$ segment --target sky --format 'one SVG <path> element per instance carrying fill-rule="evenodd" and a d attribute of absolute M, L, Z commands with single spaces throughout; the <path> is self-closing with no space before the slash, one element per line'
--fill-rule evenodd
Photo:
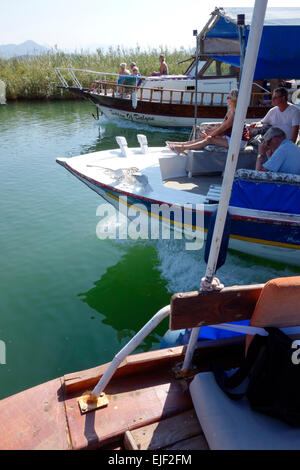
<path fill-rule="evenodd" d="M 208 20 L 210 12 L 214 10 L 215 6 L 254 7 L 254 0 L 227 0 L 222 5 L 215 0 L 88 0 L 0 0 L 0 45 L 9 44 L 19 44 L 27 40 L 32 40 L 42 45 L 70 51 L 93 50 L 98 46 L 122 46 L 127 49 L 139 45 L 142 49 L 157 48 L 166 46 L 170 49 L 179 48 L 193 48 L 195 44 L 193 29 L 201 30 Z M 269 0 L 268 6 L 279 7 L 283 6 L 282 0 Z M 284 5 L 298 7 L 300 0 L 285 0 Z"/>

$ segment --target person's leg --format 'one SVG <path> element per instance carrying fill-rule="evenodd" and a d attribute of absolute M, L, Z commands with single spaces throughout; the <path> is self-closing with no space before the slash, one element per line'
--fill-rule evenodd
<path fill-rule="evenodd" d="M 223 147 L 228 148 L 228 142 L 225 138 L 219 137 L 214 137 L 208 136 L 207 138 L 198 140 L 197 141 L 189 142 L 183 144 L 173 145 L 173 150 L 178 153 L 183 153 L 184 151 L 191 150 L 196 150 L 204 148 L 208 145 L 214 145 Z"/>
<path fill-rule="evenodd" d="M 190 149 L 191 146 L 196 146 L 202 142 L 203 140 L 203 138 L 199 138 L 191 141 L 180 142 L 176 142 L 172 141 L 173 142 L 167 141 L 166 140 L 166 144 L 171 148 L 169 149 L 174 150 L 174 148 L 177 148 Z"/>
<path fill-rule="evenodd" d="M 181 141 L 182 142 L 169 141 L 164 142 L 166 143 L 166 145 L 170 147 L 171 146 L 184 145 L 190 142 L 188 141 L 183 142 Z"/>
<path fill-rule="evenodd" d="M 229 146 L 228 140 L 226 138 L 220 137 L 212 137 L 211 140 L 205 145 L 213 145 L 228 148 Z"/>

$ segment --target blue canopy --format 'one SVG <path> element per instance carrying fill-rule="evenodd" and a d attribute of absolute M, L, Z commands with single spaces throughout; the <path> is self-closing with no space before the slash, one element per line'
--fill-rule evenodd
<path fill-rule="evenodd" d="M 268 8 L 266 14 L 260 47 L 254 77 L 255 80 L 277 78 L 285 79 L 300 79 L 300 49 L 299 45 L 300 29 L 300 8 Z M 229 9 L 216 9 L 212 14 L 212 22 L 199 34 L 200 49 L 200 53 L 204 55 L 208 55 L 214 58 L 238 67 L 240 66 L 240 47 L 239 32 L 237 24 L 237 14 L 245 14 L 245 41 L 246 47 L 250 31 L 250 26 L 252 14 L 252 8 L 231 8 Z"/>

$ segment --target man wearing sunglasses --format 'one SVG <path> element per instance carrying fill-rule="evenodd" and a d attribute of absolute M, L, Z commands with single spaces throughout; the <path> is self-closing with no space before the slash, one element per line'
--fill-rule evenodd
<path fill-rule="evenodd" d="M 273 108 L 269 110 L 265 117 L 258 123 L 254 123 L 250 124 L 250 127 L 255 127 L 262 124 L 267 124 L 278 127 L 284 131 L 288 139 L 292 140 L 292 142 L 296 143 L 298 137 L 300 121 L 300 111 L 298 107 L 288 102 L 288 93 L 286 89 L 282 87 L 276 88 L 273 92 L 272 100 Z"/>
<path fill-rule="evenodd" d="M 265 133 L 262 144 L 260 144 L 259 151 L 262 154 L 258 156 L 256 164 L 256 170 L 263 171 L 270 171 L 296 174 L 300 175 L 300 148 L 289 139 L 288 140 L 285 133 L 279 127 L 272 127 Z M 265 154 L 269 155 L 266 162 L 264 162 L 265 158 Z"/>

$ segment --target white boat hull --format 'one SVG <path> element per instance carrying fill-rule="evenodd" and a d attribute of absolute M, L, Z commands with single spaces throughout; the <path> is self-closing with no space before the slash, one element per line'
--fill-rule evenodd
<path fill-rule="evenodd" d="M 153 214 L 152 206 L 178 207 L 184 212 L 186 204 L 193 208 L 193 221 L 189 226 L 192 230 L 196 230 L 199 237 L 207 231 L 209 218 L 216 209 L 218 204 L 206 204 L 206 198 L 198 194 L 165 187 L 162 180 L 159 161 L 163 157 L 176 159 L 167 148 L 155 148 L 150 150 L 148 154 L 142 154 L 140 149 L 130 149 L 127 157 L 122 156 L 120 150 L 115 150 L 99 152 L 66 159 L 57 159 L 59 163 L 118 210 L 125 208 L 145 208 L 141 211 L 145 213 L 152 219 L 156 218 L 166 222 L 167 218 L 163 213 Z M 286 214 L 235 207 L 230 207 L 229 212 L 232 219 L 232 228 L 230 233 L 229 248 L 266 259 L 282 263 L 300 266 L 300 215 Z M 131 175 L 126 181 L 113 176 L 133 168 L 139 172 L 139 177 L 146 178 L 150 184 L 140 185 L 135 181 L 131 182 Z M 178 222 L 175 218 L 169 221 L 172 227 L 182 231 L 188 228 L 184 218 Z M 185 159 L 181 158 L 176 158 L 180 163 Z M 181 171 L 178 165 L 175 171 Z"/>

